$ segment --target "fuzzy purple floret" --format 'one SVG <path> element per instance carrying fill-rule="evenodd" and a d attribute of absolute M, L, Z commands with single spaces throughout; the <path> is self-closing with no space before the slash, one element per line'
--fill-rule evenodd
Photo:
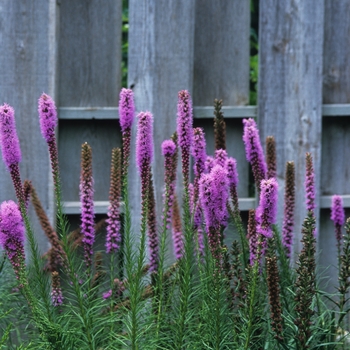
<path fill-rule="evenodd" d="M 2 203 L 0 207 L 0 245 L 7 253 L 9 259 L 15 270 L 18 279 L 18 274 L 20 267 L 20 262 L 18 259 L 20 255 L 24 260 L 24 251 L 25 229 L 21 213 L 17 204 L 14 201 L 10 200 Z"/>
<path fill-rule="evenodd" d="M 133 92 L 131 89 L 127 89 L 123 88 L 120 93 L 119 108 L 119 120 L 122 131 L 123 132 L 132 126 L 134 119 L 135 112 L 134 97 Z"/>
<path fill-rule="evenodd" d="M 219 165 L 215 165 L 211 172 L 208 174 L 203 174 L 200 180 L 199 189 L 200 200 L 204 215 L 207 228 L 217 228 L 221 225 L 226 225 L 228 216 L 227 211 L 228 190 L 229 186 L 227 172 L 224 168 Z"/>
<path fill-rule="evenodd" d="M 275 223 L 277 214 L 278 184 L 276 178 L 269 178 L 271 179 L 261 181 L 260 196 L 259 206 L 256 212 L 257 228 L 257 232 L 266 237 L 270 239 L 273 235 L 271 225 Z"/>
<path fill-rule="evenodd" d="M 19 141 L 17 134 L 16 129 L 14 114 L 14 109 L 7 104 L 3 104 L 5 105 L 0 106 L 0 141 L 2 152 L 3 159 L 6 166 L 9 171 L 11 166 L 11 165 L 18 164 L 21 160 L 21 153 Z"/>
<path fill-rule="evenodd" d="M 55 137 L 55 130 L 58 121 L 56 107 L 54 102 L 50 96 L 44 93 L 43 93 L 38 101 L 38 107 L 39 117 L 41 132 L 45 140 L 48 142 L 52 141 Z"/>
<path fill-rule="evenodd" d="M 205 163 L 205 169 L 207 173 L 210 173 L 213 168 L 215 165 L 215 161 L 214 157 L 208 155 L 206 158 Z"/>
<path fill-rule="evenodd" d="M 6 242 L 17 241 L 22 243 L 20 244 L 24 244 L 25 236 L 25 230 L 23 221 L 21 213 L 17 204 L 14 201 L 10 200 L 2 203 L 0 207 L 0 242 L 1 246 L 5 248 Z"/>
<path fill-rule="evenodd" d="M 105 300 L 111 297 L 112 295 L 112 289 L 110 289 L 110 290 L 104 293 L 103 294 L 103 299 L 105 299 Z"/>
<path fill-rule="evenodd" d="M 249 118 L 250 119 L 243 119 L 244 128 L 243 139 L 245 145 L 246 155 L 247 160 L 251 163 L 256 182 L 260 181 L 266 177 L 267 167 L 263 151 L 260 140 L 259 131 L 257 127 L 256 123 L 253 119 Z"/>
<path fill-rule="evenodd" d="M 194 167 L 193 165 L 194 172 L 196 176 L 200 176 L 203 171 L 204 173 L 205 169 L 205 162 L 207 157 L 206 152 L 206 144 L 205 135 L 203 129 L 198 127 L 193 129 L 193 138 L 192 151 L 192 155 L 194 159 Z"/>
<path fill-rule="evenodd" d="M 333 221 L 335 225 L 343 226 L 345 222 L 345 214 L 343 206 L 343 201 L 341 196 L 337 195 L 333 195 L 332 198 L 331 216 L 331 220 Z"/>
<path fill-rule="evenodd" d="M 232 158 L 233 157 L 228 157 L 226 161 L 225 167 L 227 171 L 228 177 L 229 182 L 230 186 L 238 186 L 238 178 L 237 163 L 236 159 Z"/>
<path fill-rule="evenodd" d="M 94 213 L 93 192 L 94 194 L 93 185 L 93 179 L 92 177 L 88 180 L 82 178 L 79 186 L 80 190 L 81 214 L 81 232 L 83 236 L 83 240 L 85 253 L 85 258 L 87 266 L 91 266 L 91 258 L 93 254 L 93 245 L 95 240 L 94 217 Z"/>
<path fill-rule="evenodd" d="M 53 306 L 57 307 L 63 304 L 64 297 L 63 296 L 62 291 L 60 287 L 56 288 L 53 288 L 51 294 L 51 299 Z"/>
<path fill-rule="evenodd" d="M 215 151 L 215 163 L 225 168 L 227 157 L 227 151 L 223 149 L 220 149 Z"/>
<path fill-rule="evenodd" d="M 171 140 L 164 140 L 161 146 L 162 150 L 162 155 L 166 157 L 167 156 L 173 156 L 176 150 L 176 144 Z"/>
<path fill-rule="evenodd" d="M 179 146 L 183 149 L 187 149 L 189 151 L 192 144 L 193 132 L 193 124 L 192 105 L 191 96 L 187 90 L 183 90 L 178 93 L 177 117 L 177 130 Z"/>
<path fill-rule="evenodd" d="M 136 142 L 136 161 L 140 174 L 143 166 L 150 166 L 153 158 L 153 115 L 149 112 L 140 112 L 137 117 L 138 121 L 137 129 Z"/>

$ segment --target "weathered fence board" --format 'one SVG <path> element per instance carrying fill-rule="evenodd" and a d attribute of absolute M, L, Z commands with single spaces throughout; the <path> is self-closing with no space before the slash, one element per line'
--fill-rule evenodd
<path fill-rule="evenodd" d="M 323 70 L 323 103 L 332 104 L 350 104 L 350 49 L 348 44 L 350 28 L 349 18 L 350 14 L 350 1 L 342 0 L 335 2 L 330 0 L 326 0 L 325 2 Z M 322 145 L 321 188 L 322 194 L 329 195 L 338 194 L 342 195 L 350 193 L 350 164 L 348 160 L 350 156 L 350 119 L 341 117 L 323 119 Z M 326 274 L 332 276 L 333 284 L 337 282 L 337 259 L 336 242 L 333 224 L 330 218 L 330 210 L 324 211 L 324 218 L 320 226 L 320 241 L 321 261 L 323 265 L 330 267 Z"/>
<path fill-rule="evenodd" d="M 23 0 L 3 0 L 0 5 L 0 43 L 2 50 L 0 57 L 0 73 L 1 77 L 0 90 L 0 104 L 6 102 L 14 107 L 15 111 L 17 130 L 21 144 L 22 156 L 22 161 L 20 165 L 22 181 L 26 179 L 31 179 L 49 216 L 53 219 L 53 204 L 52 189 L 47 146 L 40 133 L 37 108 L 37 101 L 43 91 L 55 97 L 55 85 L 56 49 L 55 45 L 56 29 L 55 25 L 56 9 L 56 0 L 48 0 L 29 1 Z M 0 161 L 0 201 L 12 199 L 16 199 L 9 173 Z M 31 209 L 30 214 L 33 220 L 40 251 L 43 252 L 47 250 L 48 246 L 34 213 Z"/>
<path fill-rule="evenodd" d="M 58 86 L 58 106 L 73 111 L 80 111 L 71 107 L 79 107 L 91 111 L 90 117 L 96 116 L 96 120 L 90 120 L 78 121 L 79 115 L 71 115 L 72 120 L 66 121 L 60 120 L 59 133 L 59 151 L 61 171 L 63 200 L 68 201 L 79 201 L 79 183 L 81 148 L 82 143 L 87 142 L 92 146 L 93 156 L 93 170 L 95 181 L 95 200 L 108 200 L 111 149 L 121 145 L 121 140 L 119 123 L 115 120 L 100 120 L 98 113 L 99 107 L 106 112 L 112 107 L 116 108 L 118 104 L 121 81 L 121 38 L 122 2 L 109 0 L 79 0 L 75 1 L 63 0 L 60 3 L 60 25 L 58 67 L 59 75 Z"/>
<path fill-rule="evenodd" d="M 154 117 L 154 147 L 155 161 L 153 165 L 153 171 L 155 184 L 158 218 L 160 215 L 164 177 L 163 158 L 161 154 L 161 144 L 163 140 L 169 138 L 176 129 L 177 97 L 178 91 L 184 89 L 192 90 L 193 62 L 194 12 L 194 0 L 169 1 L 165 0 L 141 2 L 136 0 L 129 0 L 129 25 L 128 84 L 134 91 L 137 111 L 147 110 L 151 111 Z M 134 143 L 136 128 L 134 128 L 131 155 L 130 177 L 129 177 L 131 205 L 134 213 L 140 213 L 140 179 L 135 167 L 135 147 Z M 135 223 L 140 222 L 136 218 Z"/>
<path fill-rule="evenodd" d="M 249 41 L 250 31 L 250 4 L 248 0 L 231 0 L 217 1 L 205 0 L 196 2 L 194 56 L 193 97 L 194 106 L 212 106 L 215 98 L 222 99 L 224 106 L 246 105 L 249 100 L 249 56 L 250 45 Z M 239 196 L 248 198 L 248 164 L 245 158 L 244 146 L 242 140 L 242 121 L 226 119 L 227 131 L 227 153 L 237 159 L 240 179 L 239 188 Z M 208 108 L 211 120 L 196 120 L 196 126 L 204 126 L 207 142 L 207 153 L 214 155 L 213 108 Z M 202 117 L 208 117 L 207 113 Z"/>
<path fill-rule="evenodd" d="M 281 199 L 283 199 L 285 163 L 290 160 L 294 160 L 296 168 L 296 194 L 295 233 L 294 252 L 300 252 L 301 225 L 306 214 L 304 181 L 305 177 L 305 153 L 310 151 L 313 157 L 316 179 L 317 207 L 318 203 L 320 176 L 321 146 L 321 137 L 322 69 L 323 27 L 324 3 L 316 0 L 304 1 L 299 0 L 295 1 L 287 0 L 278 1 L 274 0 L 261 0 L 260 5 L 259 44 L 259 71 L 258 122 L 263 141 L 269 134 L 275 136 L 277 145 L 278 179 L 280 186 Z M 280 215 L 283 208 L 280 204 Z"/>

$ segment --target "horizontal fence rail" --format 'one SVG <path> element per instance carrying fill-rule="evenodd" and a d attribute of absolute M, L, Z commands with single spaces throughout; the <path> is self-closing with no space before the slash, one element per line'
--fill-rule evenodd
<path fill-rule="evenodd" d="M 80 214 L 81 203 L 78 201 L 67 201 L 63 203 L 63 209 L 64 213 L 69 215 L 72 214 Z M 239 207 L 241 211 L 247 211 L 251 209 L 256 207 L 257 203 L 255 198 L 239 198 Z M 108 210 L 109 205 L 109 201 L 94 201 L 94 208 L 95 214 L 106 214 Z M 320 209 L 327 209 L 331 208 L 332 196 L 320 196 Z M 342 195 L 343 202 L 344 208 L 350 208 L 350 195 Z M 121 211 L 123 211 L 123 203 L 121 206 Z"/>
<path fill-rule="evenodd" d="M 79 120 L 83 119 L 87 120 L 92 119 L 118 119 L 118 107 L 59 107 L 59 119 L 66 120 Z M 253 118 L 257 116 L 257 106 L 223 106 L 222 110 L 225 118 L 247 118 L 251 117 Z M 322 107 L 322 114 L 324 117 L 339 116 L 350 116 L 350 104 L 324 104 Z M 208 119 L 213 118 L 213 107 L 209 106 L 202 107 L 194 107 L 194 118 L 201 119 Z"/>

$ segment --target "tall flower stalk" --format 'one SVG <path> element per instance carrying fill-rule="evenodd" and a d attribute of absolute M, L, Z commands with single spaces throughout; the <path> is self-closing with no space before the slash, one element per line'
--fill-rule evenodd
<path fill-rule="evenodd" d="M 222 100 L 215 99 L 214 102 L 214 131 L 215 145 L 215 149 L 217 150 L 221 149 L 226 150 L 226 123 L 225 123 L 223 114 L 222 109 Z"/>
<path fill-rule="evenodd" d="M 122 132 L 123 156 L 122 177 L 123 179 L 127 179 L 128 170 L 130 154 L 131 134 L 131 128 L 134 121 L 135 111 L 134 97 L 132 89 L 127 89 L 123 88 L 120 93 L 119 108 L 119 120 Z"/>
<path fill-rule="evenodd" d="M 121 232 L 120 204 L 121 198 L 121 152 L 120 148 L 114 148 L 112 151 L 112 159 L 110 180 L 109 201 L 110 203 L 108 211 L 106 245 L 106 253 L 112 253 L 116 252 L 120 249 L 121 241 L 122 241 Z"/>
<path fill-rule="evenodd" d="M 282 233 L 282 243 L 285 248 L 287 257 L 289 258 L 291 257 L 293 242 L 294 217 L 295 203 L 295 169 L 294 162 L 287 162 L 286 167 L 285 179 L 286 179 L 284 199 L 284 213 Z"/>
<path fill-rule="evenodd" d="M 267 173 L 267 178 L 276 178 L 277 176 L 277 170 L 276 149 L 276 142 L 274 137 L 272 136 L 267 136 L 266 139 L 266 153 Z"/>
<path fill-rule="evenodd" d="M 23 203 L 25 205 L 24 201 L 24 197 L 22 184 L 20 176 L 19 164 L 21 160 L 21 152 L 15 124 L 14 109 L 7 104 L 3 104 L 5 105 L 0 106 L 0 141 L 3 160 L 7 168 L 10 173 L 18 201 L 19 203 Z"/>
<path fill-rule="evenodd" d="M 254 177 L 256 186 L 258 193 L 260 190 L 260 182 L 264 179 L 266 179 L 267 171 L 267 167 L 265 159 L 260 140 L 259 131 L 257 127 L 256 123 L 253 119 L 249 118 L 250 119 L 243 119 L 244 129 L 243 137 L 243 141 L 245 145 L 246 155 L 247 160 L 249 161 L 252 167 Z"/>
<path fill-rule="evenodd" d="M 85 263 L 89 274 L 91 269 L 93 252 L 93 245 L 95 240 L 94 217 L 94 208 L 93 195 L 94 191 L 93 187 L 92 166 L 92 150 L 90 146 L 86 142 L 82 145 L 81 162 L 81 167 L 80 186 L 79 184 L 80 191 L 81 213 L 81 232 L 83 236 L 84 253 Z"/>
<path fill-rule="evenodd" d="M 339 269 L 340 267 L 341 244 L 342 236 L 342 226 L 344 225 L 345 221 L 345 214 L 343 206 L 343 202 L 342 197 L 338 195 L 337 195 L 332 196 L 331 216 L 331 220 L 333 221 L 335 229 L 335 234 L 337 242 L 338 257 L 339 265 Z"/>

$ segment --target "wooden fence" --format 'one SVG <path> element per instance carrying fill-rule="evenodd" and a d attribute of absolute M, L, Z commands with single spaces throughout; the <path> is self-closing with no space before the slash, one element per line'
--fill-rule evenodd
<path fill-rule="evenodd" d="M 320 223 L 318 238 L 322 264 L 327 266 L 336 263 L 336 248 L 332 225 L 329 219 L 330 196 L 335 193 L 343 195 L 345 206 L 350 207 L 350 103 L 350 66 L 349 62 L 350 0 L 264 0 L 260 0 L 258 107 L 247 106 L 249 97 L 249 72 L 250 0 L 129 0 L 128 86 L 134 90 L 137 110 L 150 110 L 154 116 L 155 157 L 154 170 L 158 204 L 163 184 L 163 163 L 160 153 L 161 142 L 175 131 L 177 92 L 187 88 L 193 95 L 195 125 L 204 127 L 207 137 L 207 152 L 213 154 L 214 144 L 212 123 L 214 98 L 223 99 L 227 128 L 228 153 L 237 159 L 240 180 L 239 191 L 241 210 L 247 210 L 255 205 L 255 198 L 248 198 L 249 172 L 242 140 L 242 117 L 257 117 L 262 139 L 269 135 L 275 135 L 278 148 L 278 177 L 282 199 L 284 184 L 284 163 L 289 160 L 295 160 L 297 190 L 295 240 L 295 252 L 300 251 L 300 231 L 305 212 L 304 196 L 305 152 L 312 152 L 316 173 L 318 218 Z M 111 147 L 121 146 L 117 108 L 119 91 L 121 87 L 121 0 L 3 0 L 0 5 L 0 42 L 2 50 L 0 57 L 0 100 L 14 105 L 23 155 L 21 167 L 22 178 L 31 178 L 50 216 L 54 217 L 53 199 L 47 150 L 39 130 L 36 102 L 43 90 L 54 97 L 59 109 L 59 149 L 65 211 L 74 219 L 79 212 L 79 191 L 80 145 L 87 140 L 93 148 L 96 212 L 104 215 L 107 209 Z M 0 201 L 15 198 L 9 175 L 0 162 Z M 139 179 L 134 166 L 130 170 L 130 191 L 134 213 L 140 212 Z M 48 246 L 38 229 L 40 248 L 43 252 Z M 280 204 L 280 218 L 283 209 Z"/>

